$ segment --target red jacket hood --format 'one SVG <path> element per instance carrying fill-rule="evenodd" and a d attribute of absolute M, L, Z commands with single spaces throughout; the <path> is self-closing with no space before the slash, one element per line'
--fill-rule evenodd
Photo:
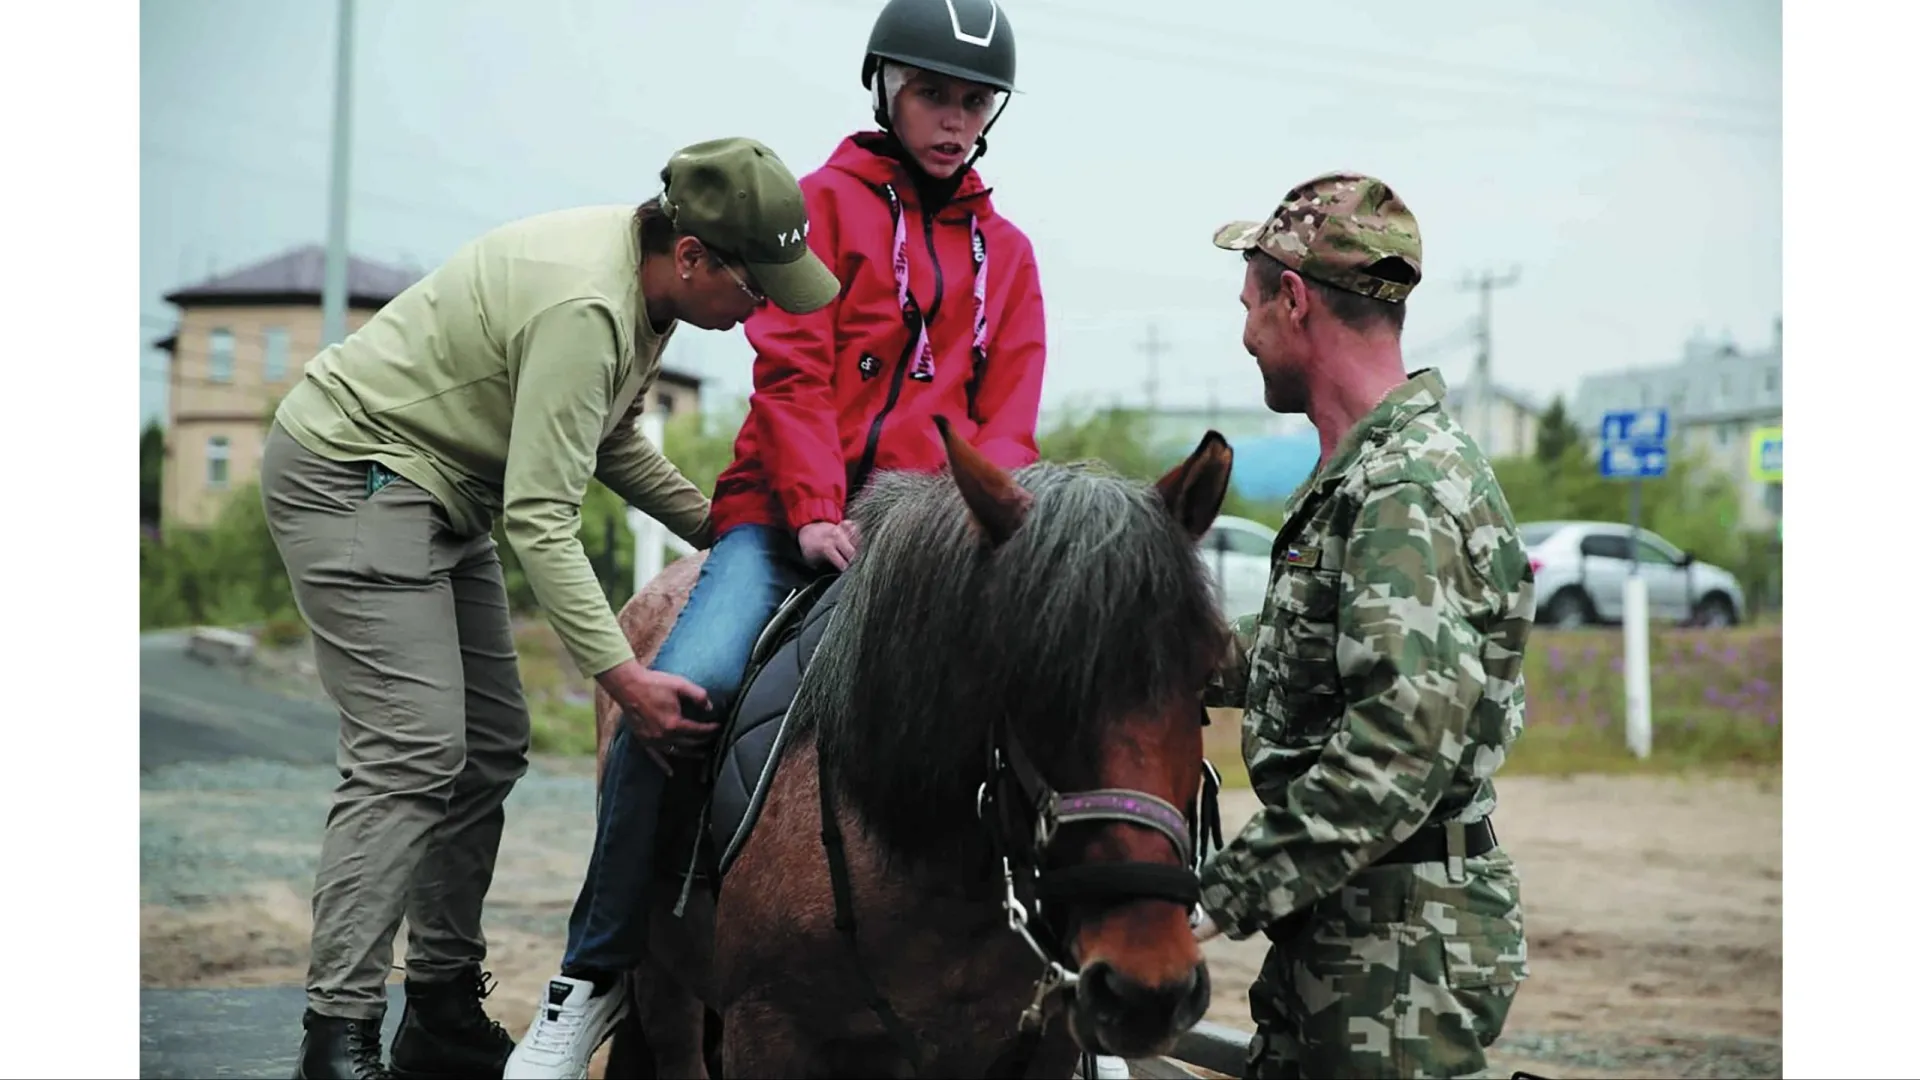
<path fill-rule="evenodd" d="M 903 163 L 873 149 L 886 139 L 885 133 L 878 131 L 862 131 L 843 139 L 822 167 L 850 175 L 870 185 L 893 184 L 902 201 L 910 205 L 918 205 L 918 193 Z M 990 195 L 992 189 L 987 187 L 975 168 L 970 165 L 948 205 L 974 213 L 983 221 L 995 215 Z"/>

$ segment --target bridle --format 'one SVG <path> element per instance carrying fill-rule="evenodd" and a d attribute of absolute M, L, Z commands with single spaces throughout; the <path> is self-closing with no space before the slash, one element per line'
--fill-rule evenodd
<path fill-rule="evenodd" d="M 1010 926 L 1044 966 L 1031 1002 L 1020 1018 L 1015 1043 L 987 1074 L 994 1077 L 1022 1076 L 1044 1030 L 1050 1000 L 1076 990 L 1080 976 L 1055 913 L 1078 901 L 1169 900 L 1191 911 L 1198 902 L 1198 874 L 1208 841 L 1216 849 L 1222 844 L 1218 806 L 1219 774 L 1204 758 L 1201 788 L 1185 812 L 1149 792 L 1120 788 L 1103 788 L 1061 793 L 1046 781 L 1004 715 L 994 725 L 990 734 L 988 775 L 977 793 L 977 814 L 1004 881 L 1003 905 Z M 1173 842 L 1179 863 L 1128 861 L 1059 865 L 1050 858 L 1053 843 L 1065 826 L 1104 821 L 1131 823 L 1159 832 Z M 1093 1055 L 1083 1051 L 1081 1076 L 1094 1076 Z"/>
<path fill-rule="evenodd" d="M 988 775 L 978 790 L 975 809 L 1004 883 L 1003 905 L 1010 929 L 1024 941 L 1043 966 L 1032 1001 L 1020 1016 L 1014 1042 L 987 1071 L 988 1077 L 1023 1077 L 1044 1032 L 1052 999 L 1075 990 L 1080 976 L 1054 911 L 1078 900 L 1166 899 L 1192 910 L 1198 899 L 1198 874 L 1208 841 L 1215 850 L 1222 844 L 1218 804 L 1219 774 L 1204 758 L 1201 788 L 1186 813 L 1152 794 L 1128 789 L 1094 789 L 1061 794 L 1046 782 L 1004 715 L 995 721 L 988 739 Z M 850 882 L 829 774 L 822 755 L 818 781 L 822 834 L 834 896 L 836 928 L 846 935 L 865 988 L 866 1000 L 917 1075 L 922 1065 L 918 1044 L 880 991 L 858 955 Z M 1144 826 L 1168 836 L 1180 858 L 1179 864 L 1134 861 L 1057 865 L 1047 857 L 1062 827 L 1096 821 L 1117 821 Z M 1095 1075 L 1094 1054 L 1081 1053 L 1081 1075 L 1089 1080 Z"/>

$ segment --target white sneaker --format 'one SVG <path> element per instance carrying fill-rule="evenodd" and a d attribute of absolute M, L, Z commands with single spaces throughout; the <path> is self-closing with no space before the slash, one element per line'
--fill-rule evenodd
<path fill-rule="evenodd" d="M 1097 1077 L 1101 1080 L 1128 1080 L 1131 1074 L 1125 1060 L 1118 1057 L 1102 1055 L 1097 1055 L 1095 1059 Z"/>
<path fill-rule="evenodd" d="M 558 975 L 548 983 L 546 996 L 539 1005 L 535 1019 L 506 1062 L 502 1080 L 586 1080 L 590 1059 L 626 1014 L 629 1004 L 625 980 L 620 980 L 601 997 L 592 997 L 593 983 Z"/>

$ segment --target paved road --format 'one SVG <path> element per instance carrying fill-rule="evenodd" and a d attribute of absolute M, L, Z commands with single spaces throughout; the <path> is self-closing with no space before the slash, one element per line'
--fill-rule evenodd
<path fill-rule="evenodd" d="M 239 989 L 142 989 L 140 1075 L 145 1080 L 207 1080 L 211 1078 L 282 1078 L 292 1075 L 298 1051 L 297 1042 L 289 1039 L 287 1016 L 300 1016 L 306 994 L 298 987 Z M 383 1042 L 390 1043 L 403 1009 L 399 986 L 390 984 Z"/>
<path fill-rule="evenodd" d="M 140 701 L 141 767 L 143 772 L 173 764 L 253 759 L 300 765 L 330 765 L 335 759 L 337 716 L 328 705 L 297 694 L 285 681 L 250 667 L 211 662 L 189 654 L 185 632 L 156 632 L 141 636 L 141 697 Z"/>
<path fill-rule="evenodd" d="M 326 705 L 292 694 L 266 674 L 247 667 L 207 661 L 188 653 L 185 632 L 160 632 L 141 635 L 140 757 L 143 774 L 170 765 L 225 762 L 250 759 L 296 765 L 332 764 L 337 732 L 337 717 Z M 287 1037 L 287 1017 L 301 1014 L 305 992 L 299 987 L 221 990 L 142 989 L 140 1075 L 146 1078 L 268 1078 L 292 1075 L 297 1048 Z M 389 1038 L 401 1012 L 397 1005 L 388 1012 Z"/>

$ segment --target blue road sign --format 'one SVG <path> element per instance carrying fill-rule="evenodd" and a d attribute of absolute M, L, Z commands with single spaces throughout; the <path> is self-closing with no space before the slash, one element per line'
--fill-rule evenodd
<path fill-rule="evenodd" d="M 1667 446 L 1668 412 L 1663 407 L 1605 413 L 1601 423 L 1600 472 L 1603 477 L 1636 479 L 1660 477 L 1666 475 L 1669 455 Z"/>
<path fill-rule="evenodd" d="M 1600 474 L 1607 478 L 1657 478 L 1666 475 L 1668 454 L 1665 444 L 1650 442 L 1622 442 L 1603 446 L 1600 456 Z"/>
<path fill-rule="evenodd" d="M 1668 411 L 1664 408 L 1644 408 L 1604 413 L 1601 424 L 1601 440 L 1603 444 L 1622 443 L 1665 443 L 1668 437 Z"/>

